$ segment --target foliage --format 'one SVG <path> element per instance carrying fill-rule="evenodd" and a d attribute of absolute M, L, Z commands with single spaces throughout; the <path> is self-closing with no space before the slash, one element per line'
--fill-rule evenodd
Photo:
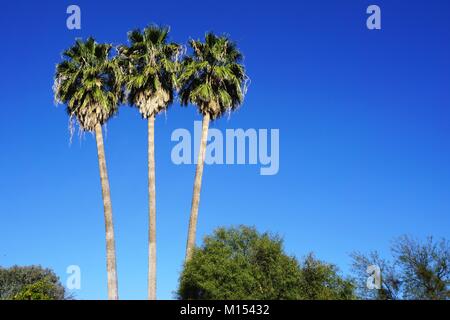
<path fill-rule="evenodd" d="M 44 278 L 32 284 L 26 286 L 17 294 L 13 296 L 12 300 L 53 300 L 49 293 L 50 293 L 53 288 L 53 285 L 48 278 Z"/>
<path fill-rule="evenodd" d="M 317 260 L 312 254 L 309 254 L 303 261 L 301 265 L 301 272 L 300 291 L 303 299 L 314 300 L 351 300 L 356 298 L 354 293 L 355 287 L 353 282 L 340 276 L 338 268 L 334 265 Z"/>
<path fill-rule="evenodd" d="M 450 296 L 450 251 L 449 242 L 444 239 L 435 242 L 431 236 L 424 243 L 407 236 L 402 236 L 394 241 L 391 250 L 393 257 L 391 261 L 381 258 L 377 252 L 373 252 L 367 255 L 360 253 L 353 253 L 353 271 L 357 280 L 358 286 L 358 293 L 361 298 L 368 299 L 390 300 L 405 299 L 432 300 L 448 300 Z M 378 265 L 381 270 L 381 290 L 368 290 L 366 286 L 366 281 L 367 277 L 366 268 L 370 265 Z"/>
<path fill-rule="evenodd" d="M 73 47 L 70 48 L 63 53 L 64 61 L 57 65 L 55 76 L 54 92 L 56 101 L 67 105 L 67 111 L 71 118 L 75 117 L 82 130 L 90 131 L 94 131 L 96 124 L 103 125 L 113 115 L 117 112 L 118 104 L 121 97 L 120 82 L 121 84 L 121 73 L 116 59 L 111 59 L 110 56 L 112 45 L 108 44 L 99 44 L 93 38 L 89 38 L 85 41 L 78 39 Z"/>
<path fill-rule="evenodd" d="M 234 111 L 243 101 L 246 89 L 247 77 L 244 66 L 241 64 L 242 56 L 237 48 L 235 43 L 225 36 L 220 37 L 208 32 L 205 37 L 205 43 L 198 40 L 190 40 L 189 44 L 193 51 L 193 56 L 187 56 L 183 59 L 181 72 L 179 78 L 179 93 L 181 104 L 186 106 L 190 103 L 196 105 L 202 115 L 209 114 L 212 119 L 218 118 L 226 112 Z"/>
<path fill-rule="evenodd" d="M 357 287 L 357 295 L 362 299 L 393 300 L 401 299 L 400 292 L 400 282 L 396 271 L 392 263 L 380 257 L 378 252 L 374 251 L 366 255 L 356 252 L 351 255 L 353 260 L 352 265 L 352 269 Z M 381 283 L 381 287 L 379 290 L 367 289 L 367 280 L 370 275 L 366 272 L 367 267 L 372 265 L 380 267 Z"/>
<path fill-rule="evenodd" d="M 203 247 L 195 249 L 192 259 L 185 266 L 180 278 L 180 285 L 177 293 L 179 299 L 235 299 L 240 300 L 247 299 L 282 300 L 291 299 L 344 299 L 352 297 L 352 287 L 351 283 L 339 277 L 335 267 L 314 259 L 312 255 L 308 256 L 301 266 L 295 258 L 285 254 L 282 240 L 277 236 L 266 233 L 260 234 L 253 228 L 243 226 L 229 229 L 221 228 L 217 229 L 212 236 L 205 237 Z"/>
<path fill-rule="evenodd" d="M 60 300 L 70 298 L 67 294 L 59 279 L 53 271 L 49 269 L 45 269 L 39 266 L 28 266 L 24 267 L 16 266 L 9 268 L 0 268 L 0 300 L 4 299 L 25 300 Z"/>
<path fill-rule="evenodd" d="M 181 53 L 181 46 L 175 43 L 168 43 L 169 28 L 152 25 L 140 30 L 133 30 L 128 33 L 129 47 L 123 45 L 118 47 L 119 55 L 119 62 L 125 76 L 123 80 L 127 99 L 129 104 L 137 106 L 143 118 L 147 118 L 153 116 L 166 109 L 173 102 L 173 93 L 176 82 L 176 76 L 178 68 L 178 58 Z"/>

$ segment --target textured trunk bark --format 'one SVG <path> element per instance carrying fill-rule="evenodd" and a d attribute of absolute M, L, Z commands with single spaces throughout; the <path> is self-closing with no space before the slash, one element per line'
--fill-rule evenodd
<path fill-rule="evenodd" d="M 117 272 L 116 261 L 115 242 L 113 220 L 112 207 L 109 182 L 107 171 L 103 138 L 101 125 L 97 124 L 95 128 L 95 133 L 97 146 L 99 166 L 100 175 L 102 191 L 102 195 L 104 208 L 104 214 L 106 238 L 107 269 L 108 293 L 108 300 L 118 300 L 118 289 Z"/>
<path fill-rule="evenodd" d="M 196 234 L 198 215 L 198 211 L 200 199 L 200 195 L 202 180 L 203 171 L 205 158 L 206 146 L 208 134 L 208 130 L 210 119 L 209 114 L 205 114 L 203 118 L 202 129 L 201 142 L 199 151 L 195 177 L 193 194 L 190 217 L 188 236 L 186 251 L 185 262 L 188 262 L 192 257 L 193 250 L 195 246 Z"/>
<path fill-rule="evenodd" d="M 149 207 L 149 225 L 148 270 L 148 300 L 156 300 L 156 206 L 155 169 L 154 144 L 154 124 L 155 118 L 152 116 L 148 118 L 148 185 Z"/>

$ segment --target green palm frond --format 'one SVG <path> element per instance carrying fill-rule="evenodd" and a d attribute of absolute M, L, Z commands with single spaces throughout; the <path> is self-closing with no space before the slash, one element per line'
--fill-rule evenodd
<path fill-rule="evenodd" d="M 57 65 L 55 75 L 54 95 L 57 102 L 62 104 L 66 104 L 68 114 L 72 117 L 76 118 L 82 130 L 93 131 L 97 124 L 103 125 L 117 110 L 120 96 L 121 71 L 116 59 L 111 59 L 110 54 L 112 47 L 110 44 L 99 44 L 92 38 L 88 38 L 86 41 L 76 40 L 75 44 L 63 53 L 63 61 Z"/>
<path fill-rule="evenodd" d="M 143 118 L 147 118 L 155 115 L 166 109 L 173 102 L 174 90 L 176 85 L 178 66 L 178 57 L 181 51 L 181 46 L 175 43 L 168 43 L 168 38 L 170 30 L 168 27 L 162 27 L 155 25 L 151 25 L 141 30 L 133 30 L 128 33 L 129 46 L 121 46 L 118 48 L 119 56 L 119 63 L 125 75 L 123 81 L 124 86 L 126 90 L 128 103 L 138 108 Z"/>
<path fill-rule="evenodd" d="M 242 61 L 242 55 L 237 48 L 235 43 L 225 36 L 218 37 L 212 33 L 207 33 L 204 42 L 197 40 L 190 40 L 189 44 L 193 51 L 192 55 L 184 58 L 181 65 L 181 71 L 178 78 L 179 96 L 182 105 L 193 104 L 197 106 L 202 114 L 209 113 L 212 119 L 218 118 L 226 112 L 232 111 L 242 104 L 246 91 L 246 83 L 248 79 Z"/>

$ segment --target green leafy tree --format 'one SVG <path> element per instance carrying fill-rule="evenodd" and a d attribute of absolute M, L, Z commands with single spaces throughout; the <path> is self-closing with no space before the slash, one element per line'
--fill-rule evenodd
<path fill-rule="evenodd" d="M 193 51 L 192 55 L 184 58 L 179 79 L 179 96 L 182 105 L 194 104 L 203 116 L 201 141 L 195 177 L 186 251 L 186 262 L 191 258 L 195 242 L 202 179 L 209 122 L 220 117 L 225 113 L 233 111 L 242 104 L 246 90 L 246 82 L 247 78 L 242 61 L 242 56 L 235 43 L 225 36 L 217 36 L 209 32 L 205 37 L 205 42 L 191 40 L 189 44 Z"/>
<path fill-rule="evenodd" d="M 339 273 L 339 269 L 334 265 L 316 259 L 313 254 L 309 254 L 301 263 L 301 272 L 300 291 L 303 299 L 312 300 L 351 300 L 356 298 L 355 293 L 355 285 L 351 280 L 343 278 Z"/>
<path fill-rule="evenodd" d="M 376 251 L 369 254 L 364 254 L 357 252 L 352 254 L 353 260 L 353 272 L 358 284 L 358 293 L 361 298 L 366 299 L 393 300 L 401 299 L 420 300 L 446 300 L 450 299 L 450 249 L 449 242 L 444 239 L 436 242 L 432 237 L 428 237 L 426 241 L 422 242 L 409 236 L 403 236 L 394 240 L 391 250 L 392 256 L 392 260 L 382 259 Z M 368 275 L 366 271 L 369 265 L 376 265 L 380 267 L 381 273 L 381 286 L 380 290 L 370 290 L 366 287 L 366 283 Z"/>
<path fill-rule="evenodd" d="M 121 95 L 121 73 L 117 61 L 111 58 L 112 45 L 108 44 L 99 44 L 93 38 L 89 38 L 85 41 L 77 40 L 74 46 L 63 52 L 64 61 L 58 64 L 56 69 L 54 90 L 56 101 L 67 106 L 67 111 L 71 119 L 76 119 L 81 130 L 94 132 L 96 137 L 100 175 L 102 190 L 106 236 L 108 299 L 118 299 L 118 292 L 116 262 L 115 243 L 112 207 L 102 131 L 102 127 L 117 111 Z"/>
<path fill-rule="evenodd" d="M 67 293 L 63 285 L 61 284 L 59 279 L 53 271 L 49 269 L 45 269 L 39 266 L 28 266 L 24 267 L 16 266 L 9 268 L 0 268 L 0 300 L 57 300 L 70 299 L 71 297 Z"/>
<path fill-rule="evenodd" d="M 239 300 L 250 299 L 276 300 L 317 299 L 353 299 L 353 287 L 350 281 L 345 280 L 339 276 L 335 267 L 319 261 L 310 254 L 301 265 L 294 257 L 289 256 L 284 252 L 282 239 L 277 236 L 266 233 L 260 234 L 253 228 L 242 226 L 228 229 L 222 228 L 217 229 L 212 236 L 208 236 L 204 240 L 203 246 L 194 250 L 192 259 L 187 262 L 180 277 L 180 282 L 177 294 L 179 299 L 213 299 L 224 300 L 235 299 Z"/>
<path fill-rule="evenodd" d="M 125 75 L 123 82 L 128 103 L 138 109 L 141 115 L 148 123 L 148 184 L 149 206 L 148 283 L 148 298 L 152 300 L 156 299 L 156 200 L 155 173 L 154 140 L 154 124 L 156 115 L 166 110 L 173 101 L 176 78 L 178 56 L 181 52 L 181 46 L 175 43 L 168 43 L 169 28 L 152 25 L 141 31 L 135 30 L 128 33 L 130 46 L 119 46 L 120 63 Z"/>

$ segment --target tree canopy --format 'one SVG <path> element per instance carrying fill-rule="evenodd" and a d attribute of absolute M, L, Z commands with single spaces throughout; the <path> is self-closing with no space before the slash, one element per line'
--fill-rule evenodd
<path fill-rule="evenodd" d="M 189 44 L 194 54 L 184 57 L 182 64 L 181 72 L 178 80 L 180 101 L 182 105 L 186 106 L 190 103 L 197 106 L 201 114 L 208 115 L 214 120 L 227 112 L 235 110 L 243 101 L 245 94 L 248 77 L 245 73 L 245 69 L 242 63 L 242 56 L 235 43 L 225 36 L 217 36 L 212 33 L 207 33 L 204 42 L 197 40 L 190 40 Z"/>
<path fill-rule="evenodd" d="M 308 255 L 300 264 L 295 257 L 287 255 L 284 251 L 282 239 L 278 236 L 267 233 L 260 233 L 253 228 L 242 226 L 237 228 L 218 228 L 212 235 L 205 238 L 202 247 L 195 249 L 192 259 L 186 264 L 180 278 L 179 288 L 177 293 L 179 299 L 222 299 L 226 300 L 235 299 L 239 300 L 248 299 L 278 300 L 315 299 L 353 299 L 353 284 L 339 275 L 336 267 L 315 259 L 313 255 Z"/>
<path fill-rule="evenodd" d="M 449 242 L 444 239 L 437 241 L 430 237 L 424 242 L 418 240 L 408 236 L 403 236 L 394 240 L 391 249 L 392 259 L 386 259 L 381 257 L 379 253 L 375 251 L 368 254 L 356 252 L 352 254 L 353 260 L 353 265 L 352 269 L 358 284 L 358 294 L 363 299 L 395 300 L 402 299 L 427 300 L 446 300 L 450 299 L 450 249 Z M 381 272 L 381 288 L 378 290 L 369 290 L 366 285 L 366 281 L 368 276 L 366 270 L 369 265 L 375 265 L 379 267 Z"/>
<path fill-rule="evenodd" d="M 122 45 L 118 47 L 119 61 L 122 70 L 124 74 L 123 83 L 128 103 L 137 107 L 143 118 L 148 118 L 156 115 L 167 108 L 173 101 L 174 92 L 178 67 L 178 57 L 181 53 L 181 46 L 172 42 L 168 43 L 169 28 L 155 25 L 151 25 L 142 30 L 136 29 L 128 33 L 129 46 Z"/>
<path fill-rule="evenodd" d="M 70 298 L 59 279 L 53 271 L 39 266 L 27 266 L 23 267 L 19 266 L 14 266 L 9 268 L 4 268 L 0 267 L 0 300 L 60 300 Z"/>
<path fill-rule="evenodd" d="M 54 89 L 55 99 L 58 103 L 66 104 L 68 113 L 71 118 L 75 117 L 82 130 L 90 131 L 94 131 L 96 124 L 103 125 L 113 115 L 117 112 L 119 103 L 121 98 L 121 73 L 116 59 L 110 57 L 112 45 L 108 44 L 99 44 L 93 38 L 89 38 L 85 41 L 77 40 L 74 45 L 63 53 L 64 61 L 58 64 L 56 68 Z"/>

